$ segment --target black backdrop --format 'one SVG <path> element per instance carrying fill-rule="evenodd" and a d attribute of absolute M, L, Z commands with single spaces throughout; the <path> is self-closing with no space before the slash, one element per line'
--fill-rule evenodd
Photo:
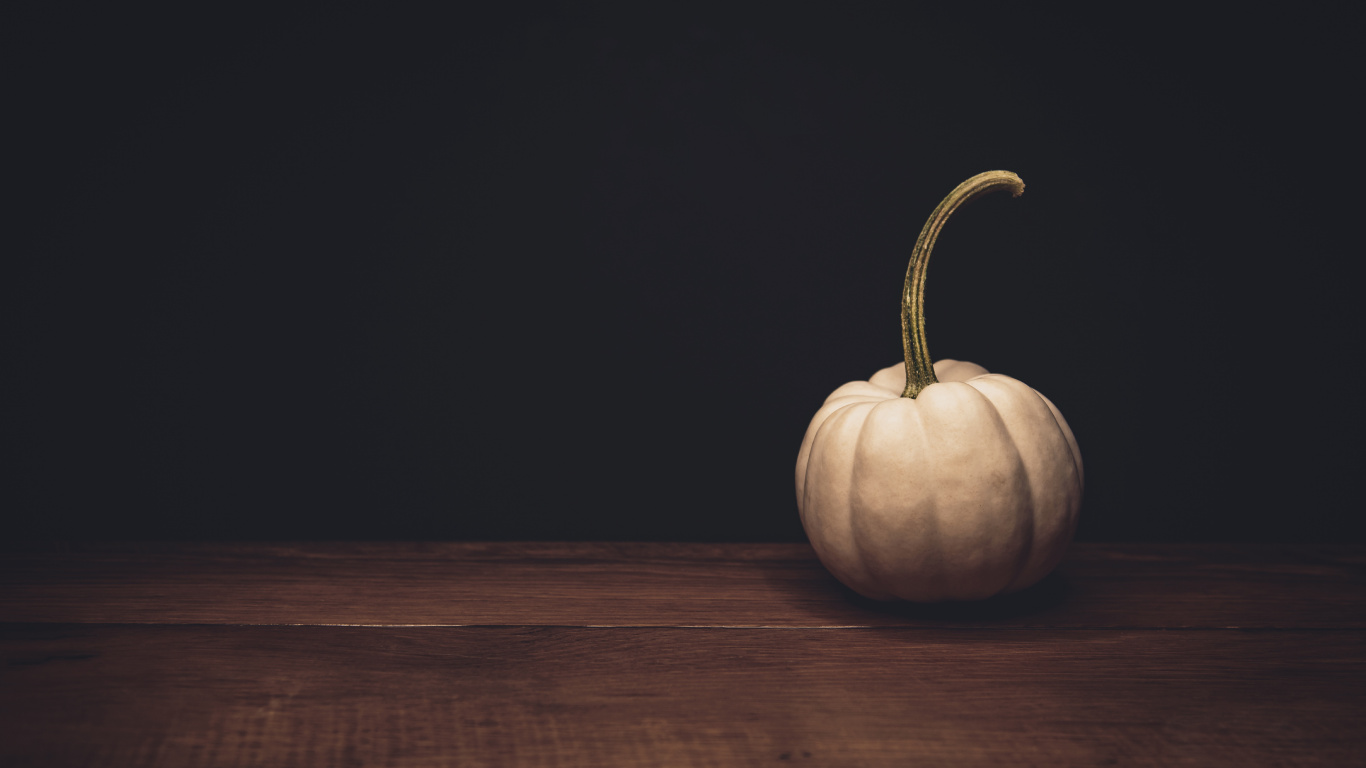
<path fill-rule="evenodd" d="M 989 197 L 960 212 L 939 242 L 926 293 L 930 350 L 1015 376 L 1048 395 L 1070 420 L 1088 465 L 1081 539 L 1360 539 L 1360 326 L 1346 270 L 1358 259 L 1359 154 L 1348 143 L 1358 91 L 1345 19 L 1154 11 L 1104 15 L 886 3 L 749 6 L 545 4 L 454 15 L 340 6 L 270 12 L 37 5 L 4 11 L 7 219 L 4 237 L 3 499 L 9 535 L 44 537 L 799 539 L 791 469 L 807 421 L 833 387 L 900 360 L 898 299 L 909 250 L 927 213 L 957 182 L 986 169 L 1015 170 L 1029 186 L 1022 198 Z"/>

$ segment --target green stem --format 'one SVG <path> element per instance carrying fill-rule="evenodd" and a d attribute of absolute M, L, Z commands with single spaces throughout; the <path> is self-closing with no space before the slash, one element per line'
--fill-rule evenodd
<path fill-rule="evenodd" d="M 926 341 L 923 303 L 924 285 L 928 261 L 939 232 L 950 217 L 960 206 L 983 195 L 1002 188 L 1008 189 L 1016 198 L 1024 191 L 1024 183 L 1016 174 L 1005 171 L 988 171 L 968 179 L 953 190 L 935 209 L 923 227 L 915 245 L 908 269 L 902 300 L 902 333 L 906 372 L 906 387 L 902 397 L 914 398 L 927 387 L 937 382 Z"/>

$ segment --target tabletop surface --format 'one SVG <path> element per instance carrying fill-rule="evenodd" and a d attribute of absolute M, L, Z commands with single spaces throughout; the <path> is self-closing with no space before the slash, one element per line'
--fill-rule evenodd
<path fill-rule="evenodd" d="M 0 765 L 281 766 L 1093 765 L 1366 765 L 1366 547 L 1354 545 L 1180 544 L 1074 544 L 1057 572 L 1026 592 L 980 603 L 921 606 L 868 602 L 833 581 L 806 544 L 580 543 L 328 543 L 89 543 L 5 544 L 0 556 Z"/>

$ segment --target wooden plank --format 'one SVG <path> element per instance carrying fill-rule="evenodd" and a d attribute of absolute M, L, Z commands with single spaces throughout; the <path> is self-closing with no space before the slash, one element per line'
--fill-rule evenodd
<path fill-rule="evenodd" d="M 672 766 L 701 765 L 1046 765 L 1221 766 L 1366 764 L 1366 635 L 1358 631 L 1258 631 L 612 628 L 426 628 L 191 626 L 0 625 L 0 764 L 103 766 L 375 765 Z"/>
<path fill-rule="evenodd" d="M 937 606 L 890 606 L 861 600 L 832 580 L 806 544 L 584 543 L 167 543 L 10 546 L 0 557 L 0 621 L 23 622 L 421 625 L 668 626 L 869 626 L 1366 628 L 1366 546 L 1348 545 L 1075 544 L 1056 574 L 1025 593 L 980 604 Z"/>

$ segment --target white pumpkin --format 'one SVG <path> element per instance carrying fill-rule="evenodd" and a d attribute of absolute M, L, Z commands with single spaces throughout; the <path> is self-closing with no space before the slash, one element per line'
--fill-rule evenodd
<path fill-rule="evenodd" d="M 992 171 L 964 182 L 936 209 L 916 245 L 903 296 L 904 363 L 881 369 L 868 380 L 846 383 L 830 395 L 810 423 L 798 455 L 796 473 L 798 507 L 806 533 L 824 565 L 842 582 L 867 598 L 926 602 L 981 599 L 1022 589 L 1039 581 L 1058 564 L 1073 536 L 1081 504 L 1084 478 L 1080 449 L 1063 416 L 1047 398 L 1021 382 L 967 362 L 941 360 L 930 367 L 924 338 L 923 279 L 929 252 L 944 221 L 963 201 L 1005 185 L 1018 193 L 1024 186 L 1014 174 Z"/>
<path fill-rule="evenodd" d="M 939 380 L 914 398 L 903 397 L 906 367 L 901 363 L 878 371 L 867 381 L 849 382 L 832 392 L 810 423 L 797 459 L 796 482 L 801 521 L 821 561 L 841 581 L 867 598 L 919 601 L 970 600 L 1015 591 L 1036 583 L 1056 566 L 1073 536 L 1082 498 L 1083 468 L 1075 438 L 1059 411 L 1048 399 L 1021 382 L 966 362 L 939 360 L 933 367 Z"/>

